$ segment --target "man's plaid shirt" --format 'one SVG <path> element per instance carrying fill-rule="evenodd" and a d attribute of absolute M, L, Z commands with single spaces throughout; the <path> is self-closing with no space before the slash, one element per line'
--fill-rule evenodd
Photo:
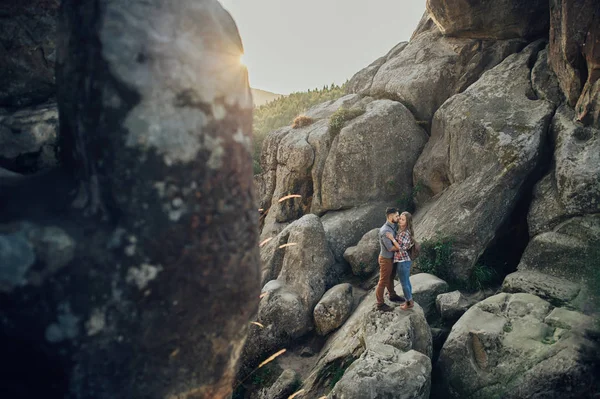
<path fill-rule="evenodd" d="M 396 263 L 396 262 L 409 261 L 411 260 L 407 250 L 412 246 L 412 242 L 410 234 L 408 230 L 399 230 L 396 239 L 401 249 L 401 250 L 394 253 L 394 257 L 393 262 Z"/>

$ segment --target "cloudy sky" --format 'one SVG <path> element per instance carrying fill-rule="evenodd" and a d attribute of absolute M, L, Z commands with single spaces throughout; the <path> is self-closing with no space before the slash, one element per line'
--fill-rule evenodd
<path fill-rule="evenodd" d="M 283 94 L 310 89 L 333 83 L 340 84 L 392 48 L 398 42 L 408 40 L 425 10 L 425 0 L 238 0 L 220 0 L 224 7 L 231 13 L 237 24 L 245 47 L 244 63 L 248 66 L 251 87 Z"/>

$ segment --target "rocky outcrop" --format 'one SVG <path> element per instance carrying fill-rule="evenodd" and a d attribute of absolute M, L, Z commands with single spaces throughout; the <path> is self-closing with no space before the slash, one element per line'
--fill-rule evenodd
<path fill-rule="evenodd" d="M 457 398 L 501 397 L 506 398 L 527 398 L 534 392 L 541 397 L 555 397 L 578 398 L 586 395 L 590 379 L 588 366 L 583 363 L 578 351 L 587 341 L 582 336 L 584 328 L 592 326 L 592 319 L 579 313 L 560 308 L 554 308 L 547 302 L 536 296 L 528 294 L 499 294 L 477 304 L 467 311 L 454 326 L 441 352 L 438 364 L 441 372 L 444 397 Z"/>
<path fill-rule="evenodd" d="M 264 244 L 261 249 L 262 281 L 263 286 L 270 280 L 281 278 L 281 273 L 286 269 L 286 275 L 290 276 L 289 280 L 294 284 L 303 284 L 294 281 L 293 274 L 297 272 L 305 274 L 304 279 L 319 278 L 325 279 L 324 275 L 333 264 L 334 260 L 328 245 L 322 222 L 316 215 L 306 215 L 292 224 L 291 224 L 275 237 Z M 323 282 L 319 281 L 313 288 L 321 287 L 315 298 L 315 294 L 310 294 L 313 305 L 324 294 Z M 301 289 L 308 293 L 311 289 L 307 286 Z M 312 281 L 309 286 L 313 285 Z"/>
<path fill-rule="evenodd" d="M 378 68 L 369 90 L 362 93 L 378 98 L 389 98 L 401 102 L 413 113 L 418 121 L 429 124 L 436 110 L 450 97 L 463 91 L 478 79 L 482 73 L 494 67 L 506 57 L 522 48 L 526 42 L 519 39 L 500 41 L 485 41 L 469 39 L 445 38 L 435 25 L 412 38 L 408 45 Z"/>
<path fill-rule="evenodd" d="M 366 113 L 349 122 L 332 141 L 330 152 L 325 162 L 320 182 L 320 209 L 329 210 L 343 209 L 370 201 L 380 201 L 397 198 L 403 193 L 410 192 L 412 185 L 412 169 L 427 140 L 427 135 L 423 129 L 419 127 L 410 111 L 400 103 L 388 100 L 379 100 L 366 105 Z"/>
<path fill-rule="evenodd" d="M 57 163 L 56 154 L 56 145 L 58 130 L 58 110 L 55 102 L 31 107 L 19 109 L 18 111 L 4 115 L 0 115 L 0 164 L 13 171 L 23 173 L 31 173 L 50 168 L 55 167 Z"/>
<path fill-rule="evenodd" d="M 18 204 L 28 212 L 25 220 L 2 211 L 1 242 L 16 247 L 9 259 L 14 268 L 8 280 L 10 291 L 3 302 L 1 324 L 3 346 L 15 348 L 3 358 L 23 377 L 3 381 L 3 392 L 26 397 L 115 398 L 228 397 L 251 315 L 257 309 L 259 290 L 257 234 L 251 170 L 252 104 L 245 70 L 236 65 L 243 48 L 233 20 L 217 1 L 184 1 L 168 5 L 161 1 L 133 2 L 63 0 L 56 61 L 62 161 L 70 175 L 65 189 L 55 174 L 47 173 L 45 184 L 53 189 L 40 193 L 38 177 L 23 180 L 10 190 L 1 189 L 3 204 L 14 204 L 13 190 L 30 190 L 31 194 Z M 13 29 L 12 34 L 42 36 L 33 55 L 42 57 L 44 41 L 54 39 L 45 29 L 43 21 L 20 21 L 17 17 L 10 26 L 3 19 L 0 30 Z M 46 12 L 59 3 L 51 1 L 26 1 L 8 6 Z M 34 377 L 23 359 L 43 366 Z M 81 183 L 80 191 L 74 208 L 69 192 Z M 201 20 L 203 28 L 192 35 L 186 34 Z M 57 206 L 52 212 L 44 212 L 46 201 Z M 35 227 L 29 233 L 23 230 L 23 221 Z M 53 66 L 45 63 L 43 69 L 53 75 Z M 29 65 L 19 66 L 25 74 L 31 73 Z M 226 68 L 230 73 L 216 75 Z"/>
<path fill-rule="evenodd" d="M 428 320 L 432 319 L 436 314 L 436 298 L 441 294 L 448 292 L 449 287 L 447 282 L 431 274 L 425 273 L 419 273 L 411 276 L 410 279 L 413 291 L 413 298 L 422 308 Z"/>
<path fill-rule="evenodd" d="M 527 217 L 527 221 L 530 238 L 538 234 L 552 229 L 558 224 L 568 218 L 567 214 L 559 199 L 556 184 L 555 174 L 551 172 L 541 179 L 535 186 L 533 191 L 533 195 L 529 211 Z"/>
<path fill-rule="evenodd" d="M 346 371 L 327 398 L 336 399 L 391 397 L 405 399 L 429 399 L 431 384 L 431 360 L 426 356 L 414 350 L 403 352 L 390 345 L 378 344 L 367 349 Z"/>
<path fill-rule="evenodd" d="M 463 93 L 456 95 L 445 103 L 436 114 L 433 122 L 432 135 L 414 168 L 414 180 L 422 185 L 421 201 L 429 195 L 436 195 L 432 203 L 419 216 L 415 231 L 416 237 L 422 241 L 431 239 L 440 234 L 453 238 L 453 262 L 452 271 L 457 278 L 468 279 L 472 267 L 494 237 L 496 233 L 520 197 L 524 183 L 537 168 L 541 158 L 544 142 L 554 109 L 553 103 L 535 98 L 531 88 L 530 68 L 543 44 L 537 41 L 518 54 L 510 56 L 498 66 L 484 74 L 482 78 Z"/>
<path fill-rule="evenodd" d="M 266 388 L 260 389 L 257 393 L 250 396 L 251 399 L 286 399 L 296 391 L 300 384 L 300 376 L 293 370 L 286 368 L 272 385 Z"/>
<path fill-rule="evenodd" d="M 441 294 L 436 297 L 436 307 L 442 319 L 443 320 L 453 322 L 457 320 L 472 306 L 477 303 L 479 298 L 473 296 L 465 295 L 457 290 L 455 291 Z"/>
<path fill-rule="evenodd" d="M 265 284 L 256 320 L 262 327 L 252 327 L 243 354 L 244 368 L 250 368 L 255 366 L 263 354 L 280 349 L 313 329 L 313 311 L 326 290 L 327 275 L 335 262 L 327 243 L 322 223 L 316 215 L 309 214 L 291 224 L 261 251 L 263 266 L 271 269 L 263 269 L 263 280 L 267 275 L 274 279 Z M 270 259 L 264 255 L 270 253 Z M 326 325 L 331 326 L 331 321 Z"/>
<path fill-rule="evenodd" d="M 44 102 L 55 95 L 56 89 L 54 71 L 56 56 L 56 33 L 60 0 L 29 0 L 20 2 L 12 1 L 3 2 L 0 7 L 0 107 L 21 107 L 34 105 Z"/>
<path fill-rule="evenodd" d="M 562 90 L 570 107 L 576 110 L 578 119 L 589 125 L 600 127 L 600 87 L 598 81 L 600 77 L 600 29 L 597 22 L 600 17 L 600 6 L 595 0 L 550 0 L 550 40 L 549 61 L 558 78 Z"/>
<path fill-rule="evenodd" d="M 330 247 L 337 261 L 344 261 L 343 256 L 347 248 L 357 243 L 361 238 L 365 232 L 381 226 L 385 223 L 385 210 L 388 205 L 387 203 L 374 202 L 367 205 L 359 206 L 355 208 L 339 211 L 330 211 L 322 217 L 323 224 Z"/>
<path fill-rule="evenodd" d="M 556 306 L 562 306 L 567 304 L 578 296 L 581 289 L 580 285 L 563 279 L 539 272 L 530 270 L 531 271 L 517 271 L 506 276 L 502 285 L 502 291 L 509 293 L 527 293 L 535 295 L 547 301 Z"/>
<path fill-rule="evenodd" d="M 400 103 L 387 100 L 372 101 L 368 98 L 362 99 L 356 95 L 348 95 L 332 103 L 326 103 L 309 110 L 306 115 L 316 120 L 312 125 L 298 129 L 286 128 L 270 134 L 265 143 L 265 152 L 277 153 L 276 166 L 272 156 L 263 155 L 263 174 L 259 184 L 262 208 L 269 208 L 262 234 L 264 239 L 278 233 L 288 223 L 308 213 L 321 215 L 328 211 L 351 208 L 372 201 L 383 201 L 396 198 L 412 189 L 411 170 L 427 140 L 427 135 L 417 124 L 409 111 Z M 339 132 L 330 129 L 328 118 L 339 108 L 363 108 L 365 113 L 346 122 Z M 302 197 L 278 201 L 291 193 Z M 385 167 L 381 167 L 380 159 L 386 159 Z"/>
<path fill-rule="evenodd" d="M 328 290 L 314 308 L 313 315 L 317 333 L 321 335 L 326 335 L 341 326 L 350 315 L 353 307 L 353 290 L 350 284 L 346 283 L 337 285 Z"/>
<path fill-rule="evenodd" d="M 600 214 L 574 217 L 561 223 L 551 230 L 537 235 L 529 242 L 518 266 L 519 271 L 530 271 L 543 273 L 581 285 L 582 289 L 580 307 L 589 307 L 593 304 L 585 299 L 585 288 L 590 284 L 594 284 L 597 274 L 597 261 L 600 255 Z M 559 295 L 558 299 L 562 301 L 570 299 L 570 294 L 568 298 Z M 544 280 L 540 279 L 535 285 L 543 284 Z"/>
<path fill-rule="evenodd" d="M 552 134 L 555 139 L 555 149 L 554 156 L 556 164 L 555 168 L 556 184 L 560 201 L 568 215 L 576 215 L 584 213 L 600 213 L 600 168 L 600 128 L 585 127 L 573 121 L 574 115 L 573 111 L 567 106 L 562 106 L 557 111 L 552 124 Z"/>
<path fill-rule="evenodd" d="M 359 276 L 367 276 L 373 273 L 378 267 L 378 257 L 380 249 L 379 236 L 379 228 L 375 228 L 364 234 L 356 246 L 348 247 L 345 251 L 343 255 L 344 258 L 351 266 L 353 274 Z"/>
<path fill-rule="evenodd" d="M 421 307 L 416 303 L 412 311 L 402 311 L 396 307 L 392 312 L 380 313 L 375 308 L 375 296 L 372 289 L 362 302 L 340 329 L 331 335 L 321 352 L 319 359 L 308 377 L 304 382 L 303 388 L 307 397 L 318 397 L 328 394 L 339 375 L 342 370 L 349 372 L 348 367 L 366 351 L 370 350 L 375 353 L 366 354 L 362 364 L 370 364 L 378 358 L 377 352 L 381 349 L 393 356 L 378 359 L 400 359 L 397 355 L 406 359 L 402 353 L 414 350 L 430 358 L 432 353 L 432 344 L 430 330 Z M 370 385 L 368 381 L 379 374 L 378 368 L 372 368 L 370 373 L 361 376 L 352 389 Z M 407 373 L 414 373 L 427 378 L 427 366 L 422 367 L 426 360 L 417 356 L 422 360 L 415 363 Z M 338 392 L 344 392 L 345 397 L 359 397 L 347 391 L 354 385 L 349 383 L 349 376 L 344 375 L 345 382 Z M 423 387 L 428 386 L 426 381 L 422 380 Z M 403 382 L 390 382 L 390 384 L 400 384 Z M 395 290 L 399 290 L 398 284 Z M 358 369 L 360 364 L 354 367 Z"/>
<path fill-rule="evenodd" d="M 547 34 L 549 23 L 549 15 L 548 2 L 541 0 L 526 1 L 522 0 L 502 0 L 490 2 L 467 1 L 461 0 L 427 0 L 426 6 L 432 18 L 442 33 L 447 36 L 486 39 L 531 38 L 541 37 Z"/>

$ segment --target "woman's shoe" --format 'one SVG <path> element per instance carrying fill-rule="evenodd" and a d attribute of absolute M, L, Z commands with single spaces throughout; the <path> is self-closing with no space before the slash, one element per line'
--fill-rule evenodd
<path fill-rule="evenodd" d="M 408 310 L 413 308 L 414 306 L 414 300 L 411 300 L 407 301 L 399 307 L 403 310 Z"/>

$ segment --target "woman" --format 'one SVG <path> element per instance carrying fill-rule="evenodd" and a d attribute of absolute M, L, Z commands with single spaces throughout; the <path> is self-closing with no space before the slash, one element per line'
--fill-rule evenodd
<path fill-rule="evenodd" d="M 414 306 L 414 302 L 412 296 L 412 287 L 410 281 L 410 272 L 412 261 L 409 255 L 408 250 L 412 247 L 414 243 L 412 238 L 414 233 L 413 228 L 412 215 L 408 212 L 402 212 L 399 217 L 397 238 L 395 238 L 389 233 L 386 235 L 392 242 L 398 251 L 394 253 L 394 264 L 397 268 L 406 301 L 401 307 L 402 310 L 408 310 Z"/>

